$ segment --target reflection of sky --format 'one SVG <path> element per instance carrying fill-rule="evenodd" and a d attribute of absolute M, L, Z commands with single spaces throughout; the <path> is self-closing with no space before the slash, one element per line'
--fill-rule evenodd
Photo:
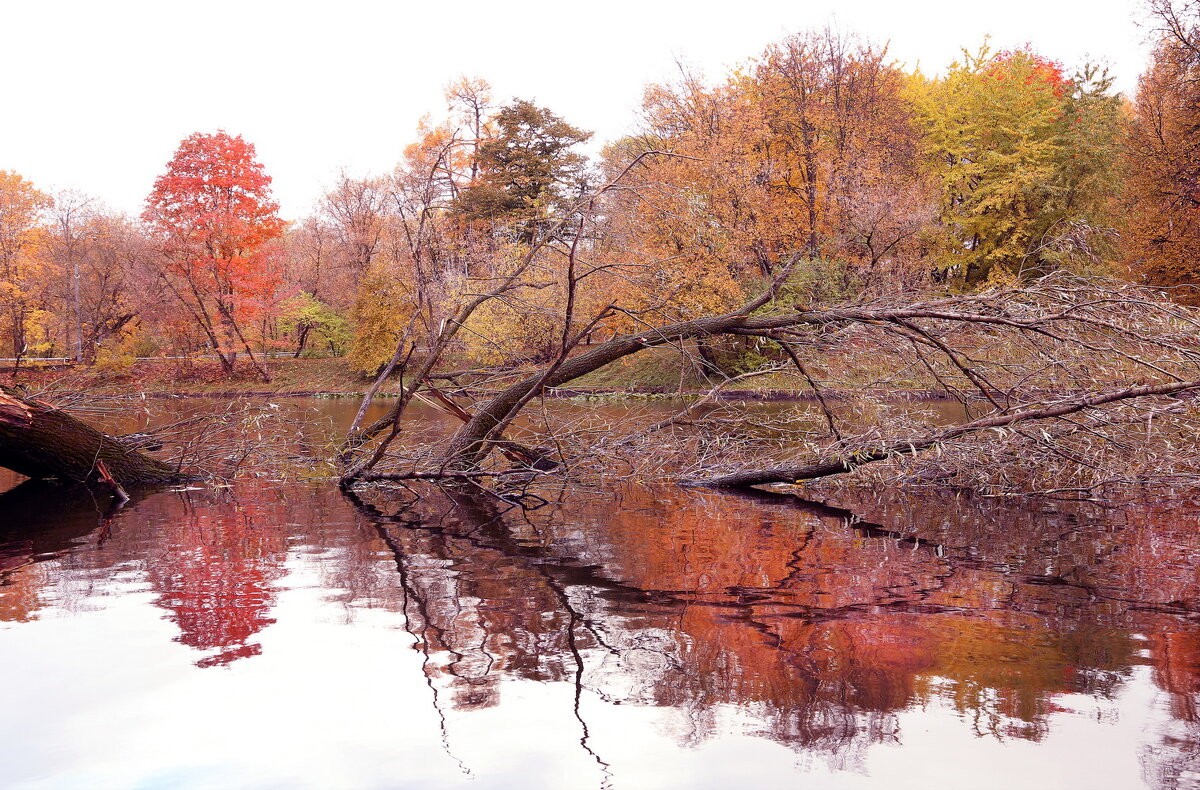
<path fill-rule="evenodd" d="M 272 615 L 277 622 L 258 633 L 263 654 L 219 668 L 196 669 L 195 651 L 173 640 L 179 632 L 137 579 L 98 580 L 86 604 L 65 612 L 52 597 L 33 622 L 0 625 L 0 681 L 7 714 L 0 728 L 1 786 L 23 790 L 133 788 L 423 788 L 596 788 L 603 778 L 596 761 L 581 748 L 571 684 L 503 679 L 499 706 L 473 711 L 446 710 L 446 743 L 413 639 L 402 627 L 402 615 L 382 609 L 348 608 L 319 583 L 322 554 L 292 551 Z M 972 788 L 1140 788 L 1139 747 L 1156 734 L 1165 712 L 1146 668 L 1137 668 L 1113 701 L 1062 695 L 1042 741 L 975 737 L 968 719 L 937 701 L 898 714 L 901 743 L 867 746 L 861 773 L 836 771 L 765 738 L 752 737 L 756 722 L 727 705 L 717 709 L 723 735 L 683 748 L 689 727 L 685 711 L 608 703 L 585 689 L 580 710 L 590 729 L 589 746 L 610 765 L 615 788 L 733 788 L 750 785 L 834 788 L 960 787 L 965 776 Z M 809 775 L 798 786 L 798 767 Z"/>

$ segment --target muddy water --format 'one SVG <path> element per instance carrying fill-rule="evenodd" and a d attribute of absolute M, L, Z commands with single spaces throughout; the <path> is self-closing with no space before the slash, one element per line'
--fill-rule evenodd
<path fill-rule="evenodd" d="M 325 483 L 272 484 L 248 479 L 229 487 L 156 492 L 113 512 L 87 495 L 25 483 L 0 497 L 0 788 L 733 788 L 755 786 L 838 788 L 1182 788 L 1200 785 L 1200 502 L 1175 497 L 1119 509 L 1057 503 L 1005 503 L 949 497 L 883 497 L 819 505 L 784 496 L 740 496 L 628 484 L 597 491 L 542 491 L 546 504 L 528 511 L 496 501 L 433 495 L 407 505 L 396 495 L 349 498 Z M 342 406 L 315 405 L 339 420 Z"/>

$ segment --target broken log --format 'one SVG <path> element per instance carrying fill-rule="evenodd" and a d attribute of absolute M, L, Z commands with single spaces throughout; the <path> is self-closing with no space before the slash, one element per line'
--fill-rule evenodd
<path fill-rule="evenodd" d="M 114 489 L 169 483 L 187 478 L 178 469 L 139 451 L 131 444 L 103 433 L 85 422 L 48 403 L 24 398 L 11 389 L 0 388 L 0 466 L 34 479 L 55 479 Z"/>

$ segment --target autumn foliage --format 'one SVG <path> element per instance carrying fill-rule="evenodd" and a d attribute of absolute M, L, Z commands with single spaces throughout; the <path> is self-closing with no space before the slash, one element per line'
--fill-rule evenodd
<path fill-rule="evenodd" d="M 241 138 L 221 131 L 214 134 L 195 133 L 183 141 L 148 198 L 143 218 L 159 243 L 163 264 L 160 276 L 202 330 L 228 373 L 232 373 L 239 347 L 244 349 L 265 380 L 270 378 L 255 356 L 245 327 L 266 309 L 279 284 L 270 244 L 281 237 L 286 224 L 277 216 L 278 206 L 271 198 L 269 187 L 271 180 L 255 157 L 254 147 Z"/>
<path fill-rule="evenodd" d="M 17 173 L 0 170 L 0 303 L 2 310 L 0 317 L 5 327 L 11 353 L 18 358 L 30 351 L 30 341 L 37 338 L 39 325 L 46 319 L 42 307 L 50 262 L 46 259 L 44 246 L 48 239 L 43 216 L 50 205 L 50 198 Z"/>
<path fill-rule="evenodd" d="M 1133 271 L 1152 283 L 1175 288 L 1179 299 L 1196 305 L 1200 299 L 1193 287 L 1200 282 L 1200 9 L 1191 17 L 1174 15 L 1170 3 L 1158 3 L 1156 19 L 1163 26 L 1149 70 L 1142 76 L 1132 114 L 1124 160 L 1127 198 L 1131 215 L 1126 248 Z"/>
<path fill-rule="evenodd" d="M 268 355 L 347 355 L 352 369 L 367 374 L 443 340 L 455 364 L 515 365 L 550 360 L 563 341 L 563 326 L 588 326 L 586 343 L 634 329 L 729 309 L 794 260 L 786 292 L 808 303 L 914 291 L 959 292 L 1026 280 L 1058 269 L 1121 276 L 1175 289 L 1177 299 L 1198 301 L 1188 290 L 1200 277 L 1197 21 L 1194 4 L 1154 0 L 1149 10 L 1159 38 L 1134 102 L 1117 94 L 1107 73 L 1088 65 L 1068 66 L 1028 46 L 996 52 L 982 45 L 940 71 L 925 73 L 899 65 L 883 46 L 831 28 L 786 36 L 726 75 L 705 76 L 682 68 L 676 80 L 648 86 L 629 133 L 589 152 L 590 132 L 527 98 L 498 99 L 484 79 L 464 77 L 447 87 L 445 113 L 425 119 L 391 173 L 338 176 L 309 216 L 289 224 L 279 217 L 267 173 L 250 142 L 222 131 L 187 136 L 155 183 L 138 223 L 76 193 L 46 194 L 16 173 L 0 171 L 0 352 L 18 358 L 67 356 L 113 369 L 129 368 L 137 356 L 215 357 L 225 375 L 236 375 L 240 356 L 266 381 Z M 471 303 L 518 272 L 502 292 Z"/>
<path fill-rule="evenodd" d="M 926 170 L 941 196 L 938 222 L 929 231 L 935 266 L 972 286 L 988 281 L 1026 278 L 1058 268 L 1085 268 L 1102 258 L 1115 221 L 1114 182 L 1120 127 L 1120 99 L 1111 94 L 1111 79 L 1089 67 L 1073 78 L 1065 77 L 1063 66 L 1026 49 L 992 54 L 986 48 L 967 54 L 943 76 L 935 79 L 913 78 L 911 96 L 923 136 Z"/>

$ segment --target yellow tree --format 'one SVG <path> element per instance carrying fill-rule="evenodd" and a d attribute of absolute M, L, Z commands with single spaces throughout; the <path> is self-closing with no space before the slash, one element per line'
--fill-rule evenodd
<path fill-rule="evenodd" d="M 47 281 L 47 269 L 49 265 L 43 256 L 47 235 L 46 213 L 51 205 L 51 199 L 16 172 L 0 170 L 0 305 L 2 310 L 9 350 L 18 360 L 28 351 L 32 325 L 42 311 L 42 290 Z"/>
<path fill-rule="evenodd" d="M 1115 189 L 1115 165 L 1120 126 L 1120 98 L 1111 93 L 1111 80 L 1091 68 L 1074 77 L 1065 76 L 1062 65 L 1027 50 L 993 53 L 985 46 L 952 65 L 945 76 L 932 80 L 914 77 L 912 96 L 924 133 L 926 163 L 940 190 L 942 268 L 970 284 L 979 284 L 995 273 L 1010 277 L 1032 276 L 1068 262 L 1071 252 L 1091 252 L 1111 222 L 1109 200 Z"/>

